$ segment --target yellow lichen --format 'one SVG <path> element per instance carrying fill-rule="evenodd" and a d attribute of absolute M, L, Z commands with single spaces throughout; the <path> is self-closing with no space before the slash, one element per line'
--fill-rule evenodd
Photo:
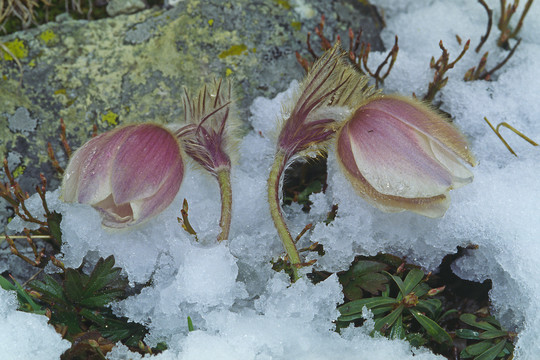
<path fill-rule="evenodd" d="M 291 7 L 290 3 L 286 0 L 274 0 L 276 4 L 286 9 L 286 10 L 290 10 L 291 8 Z"/>
<path fill-rule="evenodd" d="M 230 76 L 233 72 L 233 70 L 229 68 L 227 68 L 225 72 L 226 77 Z"/>
<path fill-rule="evenodd" d="M 46 44 L 47 44 L 55 40 L 57 36 L 56 35 L 51 29 L 47 29 L 49 30 L 46 30 L 39 35 L 40 39 Z"/>
<path fill-rule="evenodd" d="M 209 26 L 213 26 L 214 20 L 215 19 L 212 19 L 208 20 L 208 22 Z"/>
<path fill-rule="evenodd" d="M 25 46 L 23 41 L 19 39 L 15 39 L 15 40 L 8 42 L 4 43 L 5 46 L 16 58 L 21 59 L 26 58 L 28 55 L 28 50 Z M 14 59 L 11 54 L 8 53 L 4 51 L 3 54 L 3 59 L 6 60 L 14 60 Z"/>
<path fill-rule="evenodd" d="M 245 54 L 247 51 L 247 47 L 244 43 L 239 45 L 233 45 L 228 49 L 220 53 L 218 56 L 221 59 L 225 58 L 229 56 L 235 56 Z"/>
<path fill-rule="evenodd" d="M 16 178 L 23 174 L 26 168 L 26 166 L 22 165 L 20 166 L 19 166 L 14 170 L 12 174 L 14 178 Z"/>
<path fill-rule="evenodd" d="M 293 21 L 292 23 L 291 21 L 291 26 L 294 30 L 298 31 L 301 30 L 302 24 L 301 22 L 297 21 Z"/>
<path fill-rule="evenodd" d="M 103 122 L 107 122 L 109 125 L 114 126 L 118 124 L 117 120 L 119 115 L 109 110 L 106 114 L 102 115 L 101 119 Z"/>

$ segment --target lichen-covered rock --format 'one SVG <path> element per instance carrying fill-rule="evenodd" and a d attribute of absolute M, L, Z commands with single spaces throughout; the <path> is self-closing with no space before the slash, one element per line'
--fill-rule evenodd
<path fill-rule="evenodd" d="M 21 154 L 19 179 L 24 189 L 31 192 L 38 182 L 38 172 L 45 172 L 51 188 L 57 187 L 59 182 L 50 165 L 46 150 L 47 142 L 51 142 L 61 165 L 65 166 L 67 160 L 58 140 L 60 117 L 66 123 L 68 140 L 75 149 L 90 137 L 95 123 L 101 132 L 122 123 L 151 121 L 161 123 L 183 120 L 181 96 L 184 87 L 196 89 L 206 82 L 218 77 L 232 78 L 236 86 L 237 106 L 243 119 L 249 116 L 248 107 L 256 95 L 270 97 L 285 89 L 291 80 L 303 77 L 303 69 L 296 63 L 295 50 L 307 55 L 305 44 L 307 32 L 313 30 L 324 12 L 326 19 L 325 34 L 332 39 L 337 33 L 346 39 L 346 29 L 363 27 L 365 39 L 376 49 L 381 46 L 377 34 L 381 24 L 359 1 L 345 0 L 331 2 L 320 0 L 307 2 L 266 0 L 262 1 L 238 0 L 233 2 L 184 0 L 169 9 L 153 8 L 130 15 L 123 15 L 96 21 L 72 20 L 68 18 L 60 23 L 55 22 L 0 38 L 17 58 L 23 69 L 22 78 L 18 65 L 10 55 L 0 52 L 0 128 L 0 150 L 5 158 L 11 150 Z M 311 42 L 319 53 L 318 39 L 314 38 Z"/>

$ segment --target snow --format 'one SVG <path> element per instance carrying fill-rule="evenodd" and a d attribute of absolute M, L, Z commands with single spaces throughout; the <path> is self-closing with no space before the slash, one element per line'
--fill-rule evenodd
<path fill-rule="evenodd" d="M 313 204 L 310 214 L 303 213 L 298 205 L 284 208 L 292 234 L 298 234 L 307 223 L 314 223 L 312 231 L 303 237 L 299 247 L 317 241 L 324 245 L 325 255 L 309 254 L 306 260 L 316 259 L 315 269 L 334 272 L 346 269 L 357 254 L 372 255 L 382 251 L 405 257 L 429 271 L 435 271 L 445 255 L 455 253 L 458 246 L 478 245 L 478 250 L 471 250 L 452 267 L 458 276 L 475 281 L 492 280 L 493 288 L 490 293 L 494 313 L 507 328 L 519 332 L 514 359 L 534 359 L 540 351 L 538 327 L 540 323 L 540 284 L 537 270 L 540 266 L 540 206 L 540 148 L 532 146 L 507 129 L 500 131 L 519 156 L 511 155 L 482 118 L 486 117 L 495 125 L 504 120 L 534 140 L 540 141 L 540 85 L 540 25 L 533 20 L 540 18 L 540 5 L 532 4 L 521 33 L 523 40 L 513 57 L 490 81 L 463 82 L 464 71 L 476 65 L 484 52 L 489 51 L 488 69 L 492 67 L 508 53 L 494 44 L 499 31 L 495 27 L 481 52 L 473 51 L 484 32 L 487 19 L 484 9 L 476 2 L 468 0 L 444 1 L 371 1 L 385 10 L 387 27 L 381 33 L 386 47 L 392 48 L 395 33 L 399 35 L 399 56 L 392 72 L 385 82 L 385 92 L 423 96 L 433 75 L 429 61 L 440 56 L 439 40 L 443 40 L 452 61 L 462 50 L 454 35 L 471 40 L 471 48 L 455 68 L 448 72 L 448 84 L 435 99 L 453 118 L 454 123 L 470 138 L 473 151 L 479 163 L 473 170 L 475 177 L 473 183 L 451 192 L 451 207 L 442 219 L 431 219 L 407 212 L 390 214 L 380 212 L 359 198 L 339 169 L 331 147 L 329 157 L 328 192 L 311 196 Z M 167 210 L 151 221 L 124 232 L 112 232 L 101 227 L 98 214 L 89 206 L 61 203 L 56 192 L 48 193 L 49 206 L 63 213 L 62 229 L 65 243 L 62 249 L 65 266 L 78 267 L 85 256 L 92 260 L 112 254 L 132 284 L 151 283 L 139 293 L 112 306 L 116 313 L 147 325 L 151 332 L 145 340 L 151 346 L 165 340 L 170 347 L 155 359 L 330 359 L 443 359 L 426 349 L 411 349 L 407 342 L 369 336 L 370 322 L 359 328 L 348 328 L 340 335 L 333 331 L 333 322 L 337 317 L 336 305 L 342 301 L 341 289 L 335 274 L 316 286 L 304 278 L 291 285 L 286 276 L 272 270 L 270 261 L 284 253 L 271 220 L 266 199 L 266 182 L 273 156 L 277 122 L 286 101 L 299 85 L 294 81 L 288 90 L 272 99 L 257 98 L 251 106 L 253 131 L 246 135 L 239 146 L 240 158 L 233 170 L 233 216 L 230 241 L 216 244 L 220 208 L 217 182 L 197 169 L 189 168 L 177 198 Z M 177 221 L 184 198 L 189 202 L 189 219 L 198 234 L 198 241 L 182 229 Z M 109 359 L 142 358 L 119 345 L 108 355 Z M 333 204 L 339 204 L 338 216 L 329 226 L 322 222 Z M 14 305 L 8 302 L 7 309 L 1 308 L 0 317 L 27 316 L 14 311 Z M 55 339 L 48 348 L 60 353 L 66 344 Z M 387 53 L 371 53 L 370 60 L 375 66 Z M 17 232 L 23 224 L 13 221 L 8 227 Z M 187 316 L 193 320 L 195 331 L 188 332 Z M 53 332 L 44 319 L 39 330 Z M 489 6 L 497 10 L 499 1 L 491 0 Z"/>
<path fill-rule="evenodd" d="M 47 324 L 48 320 L 45 316 L 17 311 L 17 298 L 14 292 L 10 292 L 0 288 L 0 332 L 2 336 L 0 343 L 0 352 L 4 360 L 21 360 L 32 359 L 55 360 L 59 359 L 62 353 L 71 347 L 71 343 L 67 340 L 63 340 L 59 334 L 52 327 Z"/>

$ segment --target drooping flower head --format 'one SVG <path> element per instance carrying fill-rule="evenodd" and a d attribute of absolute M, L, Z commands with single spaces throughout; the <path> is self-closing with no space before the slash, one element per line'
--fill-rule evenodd
<path fill-rule="evenodd" d="M 181 139 L 185 152 L 212 175 L 217 176 L 219 169 L 231 169 L 231 159 L 234 155 L 236 142 L 234 133 L 237 125 L 237 120 L 232 107 L 232 86 L 230 82 L 223 83 L 220 79 L 210 87 L 205 86 L 200 90 L 197 96 L 191 99 L 186 89 L 184 99 L 185 123 L 187 124 L 177 131 L 177 136 Z"/>
<path fill-rule="evenodd" d="M 101 213 L 103 226 L 114 228 L 122 228 L 140 223 L 162 212 L 174 199 L 180 187 L 183 178 L 184 168 L 180 147 L 175 135 L 162 126 L 154 124 L 138 124 L 117 128 L 97 136 L 86 143 L 73 154 L 64 175 L 62 187 L 63 201 L 90 204 Z"/>
<path fill-rule="evenodd" d="M 181 141 L 185 152 L 197 163 L 216 178 L 220 188 L 222 208 L 220 222 L 221 231 L 218 237 L 218 241 L 228 239 L 231 220 L 232 202 L 232 192 L 230 178 L 231 158 L 235 156 L 237 134 L 236 133 L 237 120 L 232 103 L 232 86 L 230 82 L 223 83 L 220 79 L 210 87 L 205 86 L 201 89 L 196 97 L 192 100 L 186 90 L 184 98 L 185 125 L 175 132 Z"/>
<path fill-rule="evenodd" d="M 369 98 L 349 117 L 337 135 L 337 157 L 345 174 L 357 192 L 368 202 L 384 211 L 393 212 L 408 210 L 430 217 L 442 217 L 449 206 L 448 192 L 471 182 L 474 176 L 462 162 L 474 165 L 475 161 L 464 135 L 455 127 L 429 107 L 418 101 L 398 96 L 382 95 Z"/>
<path fill-rule="evenodd" d="M 337 43 L 332 49 L 324 53 L 315 63 L 302 82 L 299 90 L 285 110 L 285 118 L 281 125 L 277 145 L 279 150 L 285 154 L 288 159 L 304 152 L 315 152 L 323 148 L 334 134 L 337 127 L 336 122 L 345 119 L 356 105 L 373 92 L 373 88 L 367 86 L 367 78 L 354 69 L 347 59 L 347 53 L 340 49 L 341 44 Z"/>

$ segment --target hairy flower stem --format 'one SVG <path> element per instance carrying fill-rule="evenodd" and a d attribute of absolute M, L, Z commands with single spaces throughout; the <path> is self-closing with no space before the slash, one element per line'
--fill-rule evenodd
<path fill-rule="evenodd" d="M 232 193 L 230 177 L 230 169 L 223 169 L 217 171 L 217 177 L 220 189 L 221 195 L 221 215 L 220 222 L 221 232 L 218 236 L 218 241 L 227 240 L 229 236 L 230 226 L 231 222 L 232 200 Z"/>
<path fill-rule="evenodd" d="M 288 229 L 281 210 L 279 194 L 279 183 L 287 162 L 287 158 L 285 154 L 282 150 L 278 150 L 275 156 L 274 162 L 272 166 L 268 180 L 268 200 L 270 207 L 271 216 L 292 266 L 293 276 L 293 282 L 299 279 L 298 269 L 301 263 L 300 258 L 293 239 Z"/>

